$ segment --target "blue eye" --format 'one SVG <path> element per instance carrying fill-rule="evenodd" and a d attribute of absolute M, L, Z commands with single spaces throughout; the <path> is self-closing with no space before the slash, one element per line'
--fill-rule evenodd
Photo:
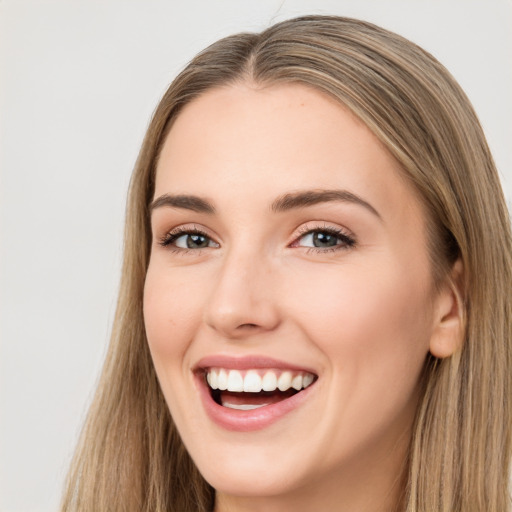
<path fill-rule="evenodd" d="M 167 234 L 159 243 L 163 246 L 173 246 L 179 250 L 193 250 L 214 247 L 219 247 L 219 244 L 215 242 L 205 233 L 197 229 L 191 230 L 185 230 L 179 229 Z"/>
<path fill-rule="evenodd" d="M 208 247 L 210 246 L 211 240 L 207 237 L 203 235 L 199 234 L 194 234 L 185 234 L 178 237 L 174 240 L 174 244 L 176 247 L 190 249 L 198 249 Z"/>
<path fill-rule="evenodd" d="M 330 227 L 328 228 L 308 229 L 290 246 L 295 247 L 303 247 L 310 248 L 319 252 L 325 252 L 351 248 L 356 244 L 355 239 L 350 236 L 339 229 Z M 206 233 L 198 229 L 189 229 L 178 228 L 166 234 L 160 241 L 160 246 L 174 248 L 175 251 L 181 251 L 198 250 L 208 248 L 217 248 L 221 246 L 216 242 Z"/>
<path fill-rule="evenodd" d="M 333 250 L 349 248 L 355 245 L 355 240 L 351 237 L 339 230 L 332 228 L 327 229 L 323 228 L 321 229 L 311 229 L 301 236 L 294 245 L 302 247 L 308 247 L 322 250 Z"/>

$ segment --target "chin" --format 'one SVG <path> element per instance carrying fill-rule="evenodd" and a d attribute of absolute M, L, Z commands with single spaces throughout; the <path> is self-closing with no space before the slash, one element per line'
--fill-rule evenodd
<path fill-rule="evenodd" d="M 217 468 L 199 469 L 205 479 L 217 492 L 231 496 L 248 497 L 270 497 L 274 496 L 285 495 L 301 486 L 301 480 L 299 475 L 290 475 L 289 469 L 276 467 L 270 468 L 272 461 L 270 461 L 266 464 L 267 470 L 259 464 L 257 466 L 253 464 L 251 468 L 240 467 L 235 464 Z"/>
<path fill-rule="evenodd" d="M 283 442 L 264 444 L 241 439 L 235 440 L 231 443 L 217 439 L 205 439 L 203 443 L 198 443 L 193 446 L 187 446 L 194 462 L 204 479 L 218 492 L 228 495 L 244 497 L 255 497 L 276 496 L 286 494 L 303 486 L 307 478 L 305 469 L 310 466 L 303 458 L 304 454 L 295 446 L 284 447 Z"/>

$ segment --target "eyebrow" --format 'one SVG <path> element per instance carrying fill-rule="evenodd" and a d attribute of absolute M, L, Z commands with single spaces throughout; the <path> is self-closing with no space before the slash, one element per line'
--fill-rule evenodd
<path fill-rule="evenodd" d="M 356 204 L 365 208 L 380 219 L 382 219 L 378 211 L 369 203 L 360 197 L 348 191 L 334 189 L 336 190 L 310 190 L 288 193 L 281 196 L 274 200 L 271 206 L 271 211 L 278 213 L 311 206 L 322 203 L 331 202 L 343 202 Z M 192 195 L 174 195 L 164 194 L 153 201 L 148 207 L 151 214 L 156 208 L 165 207 L 163 206 L 190 210 L 198 213 L 213 214 L 217 211 L 209 201 L 204 198 Z"/>
<path fill-rule="evenodd" d="M 216 210 L 212 204 L 205 199 L 191 195 L 174 195 L 164 194 L 153 201 L 148 207 L 151 214 L 156 208 L 165 207 L 163 206 L 185 209 L 194 211 L 199 213 L 214 214 Z"/>
<path fill-rule="evenodd" d="M 307 207 L 321 203 L 330 202 L 345 202 L 360 205 L 382 220 L 382 218 L 378 211 L 369 203 L 360 197 L 348 191 L 334 189 L 336 190 L 310 190 L 284 194 L 276 199 L 272 204 L 271 209 L 275 212 L 282 212 L 294 209 Z"/>

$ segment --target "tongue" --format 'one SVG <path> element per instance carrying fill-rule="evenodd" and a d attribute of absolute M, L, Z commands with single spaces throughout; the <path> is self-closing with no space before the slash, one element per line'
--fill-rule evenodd
<path fill-rule="evenodd" d="M 223 406 L 238 409 L 247 410 L 261 407 L 267 405 L 274 404 L 292 396 L 298 392 L 293 389 L 283 392 L 280 391 L 252 393 L 248 392 L 236 392 L 222 391 L 220 394 L 220 401 Z"/>

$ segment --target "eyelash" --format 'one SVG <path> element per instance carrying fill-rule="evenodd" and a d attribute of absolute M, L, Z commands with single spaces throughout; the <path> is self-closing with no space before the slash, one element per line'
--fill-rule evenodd
<path fill-rule="evenodd" d="M 186 254 L 191 252 L 198 253 L 202 250 L 200 249 L 190 249 L 180 248 L 173 245 L 175 241 L 184 235 L 199 235 L 211 240 L 211 237 L 204 231 L 194 226 L 193 228 L 179 227 L 175 228 L 167 233 L 159 240 L 159 244 L 163 247 L 167 247 L 173 252 L 182 254 Z"/>
<path fill-rule="evenodd" d="M 291 245 L 299 247 L 296 243 L 307 235 L 314 233 L 322 233 L 334 236 L 342 242 L 332 247 L 327 248 L 311 247 L 307 247 L 307 253 L 312 253 L 310 252 L 326 254 L 325 253 L 351 249 L 356 246 L 356 241 L 354 237 L 342 229 L 331 226 L 320 226 L 310 227 L 307 224 L 299 229 L 299 235 Z"/>
<path fill-rule="evenodd" d="M 325 248 L 313 247 L 307 247 L 307 252 L 310 253 L 312 252 L 325 254 L 325 253 L 351 249 L 356 246 L 356 239 L 341 229 L 330 226 L 316 227 L 311 228 L 306 225 L 299 230 L 299 234 L 290 246 L 293 247 L 302 247 L 297 243 L 307 235 L 314 233 L 322 233 L 334 236 L 342 242 L 332 247 Z M 162 247 L 167 247 L 176 253 L 187 254 L 192 252 L 197 254 L 201 252 L 201 248 L 197 249 L 187 249 L 174 246 L 174 242 L 184 235 L 197 235 L 202 236 L 210 240 L 213 240 L 206 232 L 196 227 L 192 228 L 178 227 L 170 231 L 160 238 L 159 243 Z"/>

